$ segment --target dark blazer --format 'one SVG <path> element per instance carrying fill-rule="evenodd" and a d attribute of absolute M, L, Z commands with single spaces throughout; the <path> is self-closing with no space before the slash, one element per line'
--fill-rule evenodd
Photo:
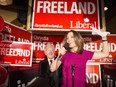
<path fill-rule="evenodd" d="M 45 78 L 46 79 L 46 83 L 47 81 L 50 86 L 51 87 L 60 87 L 61 86 L 62 78 L 62 67 L 60 66 L 58 70 L 54 72 L 51 72 L 50 69 L 49 63 L 47 58 L 45 59 L 39 63 L 39 77 L 41 78 Z"/>
<path fill-rule="evenodd" d="M 61 68 L 62 64 L 57 71 L 53 72 L 50 71 L 49 63 L 47 59 L 48 58 L 45 59 L 39 63 L 39 70 L 37 71 L 39 71 L 38 75 L 39 73 L 39 78 L 37 78 L 32 84 L 25 86 L 28 87 L 61 87 L 62 77 L 62 66 Z"/>

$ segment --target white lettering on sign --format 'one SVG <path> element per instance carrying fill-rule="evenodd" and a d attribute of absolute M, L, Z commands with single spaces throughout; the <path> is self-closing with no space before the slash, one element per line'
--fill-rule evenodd
<path fill-rule="evenodd" d="M 25 58 L 25 61 L 24 59 L 22 60 L 15 60 L 15 64 L 29 64 L 30 63 L 28 59 L 28 62 Z"/>
<path fill-rule="evenodd" d="M 83 14 L 81 13 L 86 14 L 94 14 L 96 9 L 95 6 L 96 5 L 92 2 L 72 2 L 70 7 L 68 2 L 60 1 L 50 1 L 52 2 L 48 1 L 38 1 L 37 4 L 37 13 L 51 13 L 58 14 L 56 13 L 63 14 L 73 14 L 74 13 L 79 14 Z"/>
<path fill-rule="evenodd" d="M 0 35 L 2 38 L 2 40 L 7 41 L 13 41 L 26 42 L 28 43 L 31 42 L 27 39 L 21 38 L 20 37 L 16 38 L 15 36 L 8 34 L 0 33 Z"/>
<path fill-rule="evenodd" d="M 111 52 L 116 52 L 116 43 L 110 43 L 108 45 L 110 53 Z"/>
<path fill-rule="evenodd" d="M 83 37 L 84 42 L 91 42 L 92 40 L 92 38 L 88 37 Z"/>
<path fill-rule="evenodd" d="M 86 73 L 86 76 L 87 80 L 86 78 L 87 83 L 96 84 L 98 83 L 99 79 L 99 78 L 98 74 L 94 73 L 88 73 L 90 74 Z"/>
<path fill-rule="evenodd" d="M 4 32 L 11 33 L 12 29 L 8 26 L 5 26 L 3 30 Z"/>
<path fill-rule="evenodd" d="M 0 33 L 0 35 L 2 38 L 2 40 L 7 41 L 15 41 L 24 42 L 28 42 L 29 44 L 30 41 L 28 39 L 22 38 L 18 36 L 17 37 L 11 34 L 14 32 L 12 32 L 12 28 L 11 27 L 7 25 L 7 26 L 4 27 L 3 32 L 4 33 Z"/>
<path fill-rule="evenodd" d="M 101 51 L 102 49 L 102 43 L 99 44 L 94 42 L 90 42 L 92 43 L 85 43 L 84 45 L 84 49 L 92 51 Z M 33 50 L 42 50 L 43 51 L 45 47 L 46 43 L 47 43 L 49 42 L 44 42 L 34 41 L 33 46 Z M 116 52 L 116 43 L 108 43 L 109 47 L 108 45 L 109 51 L 110 52 Z M 61 42 L 50 42 L 48 43 L 56 44 L 55 47 L 55 51 L 60 49 L 62 46 Z M 85 41 L 91 41 L 91 39 L 89 38 L 83 38 L 87 40 Z"/>
<path fill-rule="evenodd" d="M 52 43 L 52 44 L 54 43 L 52 42 L 42 42 L 34 41 L 33 46 L 33 50 L 42 50 L 43 51 L 45 47 L 46 43 Z M 55 51 L 61 48 L 62 44 L 61 46 L 61 42 L 56 42 L 53 44 L 56 44 L 55 47 Z"/>
<path fill-rule="evenodd" d="M 15 39 L 15 36 L 7 34 L 0 33 L 0 36 L 2 36 L 2 40 L 7 41 L 15 41 L 16 37 Z"/>
<path fill-rule="evenodd" d="M 98 44 L 99 43 L 92 42 L 90 43 L 88 43 L 84 44 L 84 49 L 92 51 L 101 51 L 102 49 L 102 44 L 101 42 L 98 47 Z M 116 52 L 116 43 L 108 43 L 109 52 Z"/>
<path fill-rule="evenodd" d="M 107 62 L 111 63 L 112 62 L 114 58 L 113 57 L 109 57 L 107 58 L 102 58 L 101 57 L 100 62 L 106 62 L 109 63 Z M 111 54 L 110 56 L 112 56 Z"/>
<path fill-rule="evenodd" d="M 80 21 L 75 21 L 77 22 L 70 21 L 70 28 L 86 28 L 84 29 L 92 27 L 96 27 L 96 22 L 92 23 L 88 22 L 81 23 Z"/>
<path fill-rule="evenodd" d="M 0 55 L 15 56 L 20 56 L 29 57 L 31 53 L 30 50 L 18 49 L 17 47 L 16 49 L 12 48 L 0 48 Z"/>
<path fill-rule="evenodd" d="M 93 42 L 89 43 L 84 44 L 84 49 L 92 51 L 101 51 L 102 50 L 102 46 L 101 45 L 102 45 L 101 43 L 99 49 L 98 46 L 98 44 Z"/>
<path fill-rule="evenodd" d="M 30 41 L 26 39 L 22 38 L 19 37 L 18 40 L 20 42 L 25 42 L 29 43 Z"/>
<path fill-rule="evenodd" d="M 61 42 L 57 42 L 55 47 L 55 51 L 60 49 L 62 46 Z"/>
<path fill-rule="evenodd" d="M 45 46 L 47 42 L 42 42 L 34 41 L 33 46 L 33 50 L 44 50 Z"/>
<path fill-rule="evenodd" d="M 33 26 L 38 27 L 48 27 L 59 28 L 63 28 L 63 25 L 57 24 L 36 24 Z"/>
<path fill-rule="evenodd" d="M 36 40 L 41 41 L 45 40 L 44 41 L 46 40 L 47 42 L 49 39 L 49 37 L 45 36 L 43 36 L 33 35 L 33 39 Z"/>

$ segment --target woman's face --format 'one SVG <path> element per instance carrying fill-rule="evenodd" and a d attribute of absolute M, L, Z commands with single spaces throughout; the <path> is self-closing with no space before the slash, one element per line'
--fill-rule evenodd
<path fill-rule="evenodd" d="M 76 47 L 76 44 L 75 44 L 73 32 L 69 32 L 67 35 L 67 43 L 69 43 L 69 47 L 72 48 Z"/>

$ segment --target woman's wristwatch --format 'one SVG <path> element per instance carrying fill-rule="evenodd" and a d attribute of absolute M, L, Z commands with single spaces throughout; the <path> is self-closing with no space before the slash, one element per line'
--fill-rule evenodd
<path fill-rule="evenodd" d="M 106 40 L 102 40 L 102 42 L 108 41 Z"/>

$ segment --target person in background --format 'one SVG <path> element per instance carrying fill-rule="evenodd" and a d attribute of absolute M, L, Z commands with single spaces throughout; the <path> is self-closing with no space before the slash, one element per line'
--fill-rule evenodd
<path fill-rule="evenodd" d="M 83 49 L 84 45 L 84 41 L 80 33 L 76 31 L 72 30 L 68 32 L 65 37 L 62 44 L 68 43 L 69 47 L 68 51 L 67 49 L 66 51 L 65 46 L 62 46 L 61 50 L 60 48 L 59 51 L 59 55 L 63 54 L 62 55 L 61 57 L 57 57 L 52 64 L 50 68 L 51 72 L 53 72 L 58 69 L 58 68 L 62 63 L 62 68 L 63 78 L 61 87 L 87 87 L 86 78 L 86 64 L 88 60 L 94 59 L 98 59 L 106 57 L 109 55 L 108 47 L 107 38 L 106 36 L 102 37 L 102 41 L 103 47 L 101 48 L 103 48 L 101 52 L 93 52 Z M 73 75 L 74 77 L 74 78 L 72 77 Z"/>
<path fill-rule="evenodd" d="M 56 57 L 55 56 L 55 52 L 54 45 L 50 43 L 47 43 L 45 47 L 44 52 L 46 56 L 46 58 L 44 60 L 39 63 L 39 77 L 29 86 L 26 87 L 60 87 L 62 80 L 61 82 L 62 78 L 62 67 L 60 66 L 58 70 L 54 72 L 51 72 L 50 70 L 50 66 L 52 63 L 52 61 L 54 61 Z"/>

